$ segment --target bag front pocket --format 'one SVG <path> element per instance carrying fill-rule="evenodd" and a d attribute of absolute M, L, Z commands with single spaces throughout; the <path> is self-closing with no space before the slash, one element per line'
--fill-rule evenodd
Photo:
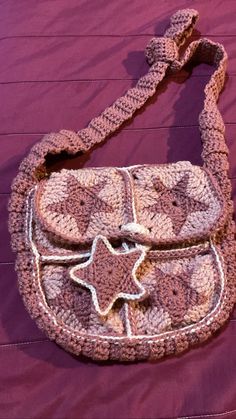
<path fill-rule="evenodd" d="M 40 255 L 39 260 L 38 281 L 43 292 L 45 305 L 57 322 L 64 327 L 89 336 L 94 335 L 106 338 L 140 338 L 157 339 L 176 335 L 180 332 L 201 331 L 202 325 L 211 323 L 220 315 L 221 305 L 224 295 L 224 266 L 223 259 L 217 246 L 211 241 L 206 241 L 197 245 L 169 250 L 146 250 L 145 256 L 140 262 L 135 272 L 138 285 L 145 293 L 140 292 L 139 298 L 122 295 L 114 300 L 108 311 L 104 315 L 97 310 L 94 301 L 92 289 L 81 281 L 76 281 L 72 271 L 81 279 L 86 278 L 80 275 L 81 266 L 88 264 L 91 253 L 91 248 L 77 249 L 55 248 L 42 240 L 45 235 L 35 223 L 33 230 L 34 241 Z M 99 267 L 104 296 L 112 291 L 110 285 L 105 283 L 106 279 L 102 266 Z M 126 242 L 127 249 L 135 251 L 136 245 L 131 242 Z M 118 245 L 114 251 L 123 255 L 124 249 Z M 94 275 L 94 268 L 87 271 L 87 275 Z M 37 247 L 41 242 L 41 248 Z"/>

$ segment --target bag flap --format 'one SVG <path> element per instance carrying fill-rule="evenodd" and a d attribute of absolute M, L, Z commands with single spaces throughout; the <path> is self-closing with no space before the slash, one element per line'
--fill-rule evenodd
<path fill-rule="evenodd" d="M 208 171 L 187 161 L 170 164 L 154 165 L 139 165 L 122 168 L 88 168 L 76 170 L 63 169 L 57 173 L 52 173 L 48 180 L 41 181 L 35 193 L 34 204 L 35 215 L 45 230 L 57 236 L 61 240 L 75 244 L 90 244 L 99 233 L 111 240 L 128 239 L 156 245 L 162 245 L 200 240 L 205 239 L 222 227 L 225 220 L 225 202 L 217 182 Z"/>

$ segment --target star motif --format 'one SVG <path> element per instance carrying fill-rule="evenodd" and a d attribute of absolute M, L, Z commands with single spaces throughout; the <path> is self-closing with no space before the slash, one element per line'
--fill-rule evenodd
<path fill-rule="evenodd" d="M 185 174 L 174 186 L 173 188 L 167 188 L 162 182 L 159 178 L 153 179 L 153 184 L 154 188 L 158 194 L 158 201 L 154 204 L 148 206 L 144 209 L 148 209 L 152 212 L 163 213 L 169 216 L 172 222 L 175 235 L 179 234 L 186 220 L 188 215 L 193 212 L 200 211 L 204 211 L 208 209 L 208 205 L 196 200 L 188 195 L 186 191 L 189 180 L 189 174 Z"/>
<path fill-rule="evenodd" d="M 79 230 L 82 235 L 86 232 L 92 215 L 98 212 L 113 212 L 112 206 L 104 201 L 98 197 L 99 192 L 103 189 L 105 182 L 101 182 L 91 187 L 86 187 L 82 185 L 78 182 L 74 176 L 70 175 L 68 179 L 67 186 L 67 195 L 64 201 L 56 203 L 48 204 L 47 210 L 58 213 L 58 214 L 71 215 L 75 220 L 77 224 Z"/>
<path fill-rule="evenodd" d="M 74 266 L 70 271 L 71 278 L 79 284 L 88 288 L 91 292 L 94 305 L 97 312 L 101 315 L 106 315 L 110 310 L 117 299 L 122 298 L 129 300 L 138 300 L 146 294 L 146 290 L 137 279 L 136 272 L 138 268 L 144 259 L 146 252 L 144 247 L 137 248 L 120 252 L 114 250 L 108 240 L 103 236 L 99 235 L 94 239 L 91 254 L 89 260 L 81 264 Z"/>
<path fill-rule="evenodd" d="M 184 317 L 189 308 L 202 303 L 204 299 L 204 296 L 200 294 L 195 290 L 189 284 L 191 276 L 191 272 L 183 272 L 176 275 L 172 275 L 165 273 L 160 269 L 156 266 L 155 271 L 157 282 L 155 290 L 153 297 L 155 301 L 155 304 L 159 305 L 167 311 L 171 319 L 173 325 L 178 326 L 184 321 Z"/>

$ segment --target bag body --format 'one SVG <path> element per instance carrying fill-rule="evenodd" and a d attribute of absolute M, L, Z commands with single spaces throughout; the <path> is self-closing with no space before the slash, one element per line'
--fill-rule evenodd
<path fill-rule="evenodd" d="M 227 321 L 235 303 L 235 229 L 230 181 L 228 177 L 228 150 L 224 136 L 224 124 L 216 104 L 224 84 L 227 55 L 222 45 L 205 39 L 191 42 L 180 60 L 179 48 L 190 34 L 199 14 L 194 9 L 179 10 L 172 16 L 170 27 L 162 38 L 153 38 L 147 47 L 146 54 L 150 67 L 149 73 L 139 79 L 137 85 L 116 101 L 98 117 L 93 119 L 86 128 L 77 132 L 66 130 L 47 134 L 31 150 L 20 166 L 18 175 L 13 182 L 9 210 L 9 227 L 13 248 L 17 253 L 16 270 L 18 275 L 19 289 L 29 313 L 50 338 L 67 350 L 77 355 L 82 354 L 96 360 L 128 361 L 154 359 L 181 352 L 206 340 Z M 179 71 L 192 57 L 217 67 L 205 89 L 204 109 L 198 118 L 203 148 L 202 154 L 203 166 L 196 166 L 185 160 L 169 164 L 136 165 L 127 167 L 107 167 L 72 170 L 64 169 L 47 175 L 45 162 L 48 155 L 64 151 L 70 154 L 85 153 L 112 133 L 154 94 L 159 83 L 168 71 Z"/>

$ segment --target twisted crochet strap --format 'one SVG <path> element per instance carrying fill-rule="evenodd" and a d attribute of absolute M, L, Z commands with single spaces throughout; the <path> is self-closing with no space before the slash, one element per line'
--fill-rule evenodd
<path fill-rule="evenodd" d="M 63 136 L 63 141 L 58 134 L 57 142 L 54 138 L 46 138 L 44 150 L 44 154 L 57 153 L 64 150 L 71 154 L 80 151 L 85 152 L 114 132 L 140 108 L 150 97 L 154 95 L 159 84 L 166 74 L 167 70 L 173 73 L 178 71 L 194 56 L 198 61 L 216 65 L 216 69 L 204 90 L 205 96 L 203 109 L 199 117 L 199 126 L 203 145 L 202 156 L 204 164 L 216 174 L 220 174 L 221 178 L 227 180 L 228 162 L 228 150 L 224 138 L 225 126 L 217 105 L 218 96 L 224 84 L 227 61 L 227 55 L 223 45 L 211 41 L 205 38 L 192 42 L 185 51 L 180 59 L 179 54 L 179 48 L 191 34 L 198 17 L 198 12 L 193 9 L 184 9 L 176 12 L 170 19 L 170 26 L 166 31 L 163 37 L 153 37 L 146 48 L 146 57 L 150 67 L 148 73 L 139 79 L 135 87 L 130 89 L 97 117 L 92 119 L 87 127 L 75 133 L 71 131 L 63 130 L 59 131 Z"/>

